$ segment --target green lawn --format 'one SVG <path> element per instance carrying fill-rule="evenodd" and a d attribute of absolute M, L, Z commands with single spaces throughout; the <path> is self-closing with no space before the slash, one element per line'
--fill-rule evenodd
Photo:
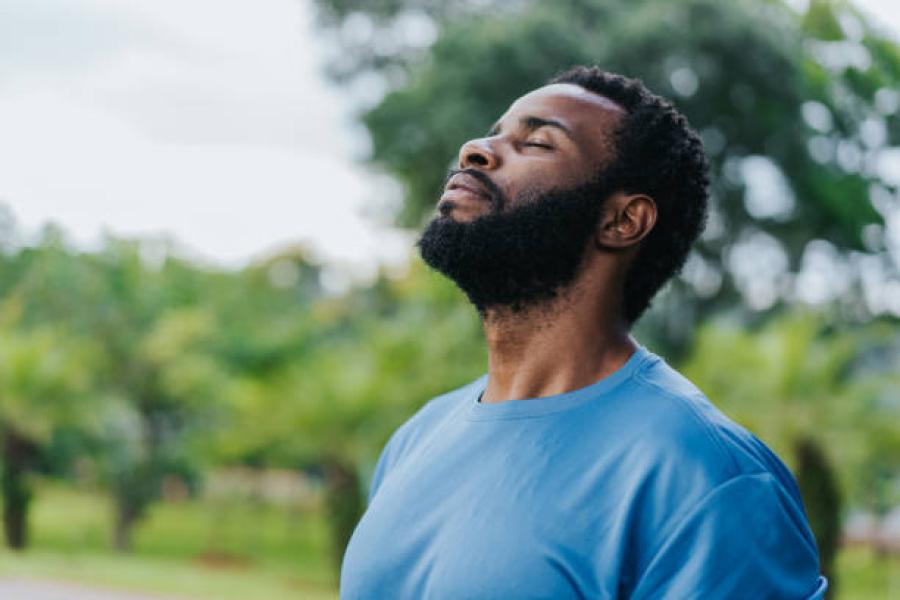
<path fill-rule="evenodd" d="M 900 556 L 896 555 L 888 558 L 879 558 L 869 550 L 861 548 L 844 549 L 838 556 L 839 597 L 844 600 L 891 600 L 900 599 Z"/>
<path fill-rule="evenodd" d="M 31 520 L 32 544 L 28 551 L 16 554 L 0 549 L 0 577 L 13 575 L 58 580 L 212 600 L 263 598 L 270 600 L 334 600 L 338 597 L 334 570 L 328 562 L 326 528 L 318 511 L 295 511 L 246 501 L 226 503 L 191 501 L 157 505 L 136 531 L 134 552 L 125 556 L 110 551 L 110 506 L 103 494 L 76 490 L 53 483 L 40 484 Z M 839 558 L 840 596 L 843 600 L 876 600 L 900 598 L 900 556 L 880 560 L 866 549 L 845 550 Z"/>
<path fill-rule="evenodd" d="M 337 599 L 336 574 L 327 560 L 327 531 L 318 511 L 294 511 L 261 503 L 192 501 L 156 505 L 135 532 L 133 552 L 126 556 L 110 550 L 111 527 L 109 499 L 102 494 L 76 490 L 53 483 L 42 483 L 38 488 L 31 518 L 31 545 L 28 551 L 16 554 L 0 549 L 0 576 L 20 575 L 38 578 L 70 580 L 91 584 L 222 600 L 254 598 L 277 600 Z"/>
<path fill-rule="evenodd" d="M 177 598 L 232 600 L 255 598 L 270 600 L 337 600 L 338 594 L 335 587 L 316 583 L 286 571 L 259 566 L 240 569 L 213 568 L 196 564 L 189 561 L 147 557 L 139 555 L 128 557 L 94 553 L 74 554 L 63 554 L 41 550 L 33 550 L 21 555 L 0 552 L 0 577 L 12 576 L 61 581 L 71 581 L 100 587 L 159 593 Z"/>

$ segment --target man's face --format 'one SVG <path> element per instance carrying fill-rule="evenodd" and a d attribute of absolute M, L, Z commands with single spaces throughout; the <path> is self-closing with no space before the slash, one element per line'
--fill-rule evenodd
<path fill-rule="evenodd" d="M 613 191 L 600 174 L 613 155 L 612 134 L 624 111 L 610 100 L 570 84 L 555 84 L 540 88 L 518 99 L 495 125 L 488 137 L 469 141 L 460 149 L 459 168 L 450 171 L 444 192 L 438 203 L 438 215 L 431 221 L 418 242 L 424 261 L 454 280 L 480 311 L 500 304 L 517 310 L 553 297 L 574 279 L 598 219 L 603 200 Z"/>
<path fill-rule="evenodd" d="M 624 112 L 619 106 L 608 99 L 572 84 L 553 84 L 535 90 L 518 99 L 496 123 L 487 137 L 469 141 L 462 146 L 459 155 L 459 169 L 465 171 L 450 178 L 438 205 L 440 213 L 459 222 L 469 221 L 494 209 L 509 210 L 515 207 L 523 194 L 537 194 L 547 190 L 569 188 L 585 182 L 599 171 L 604 162 L 612 156 L 611 134 Z M 509 200 L 509 207 L 485 202 L 483 186 Z"/>

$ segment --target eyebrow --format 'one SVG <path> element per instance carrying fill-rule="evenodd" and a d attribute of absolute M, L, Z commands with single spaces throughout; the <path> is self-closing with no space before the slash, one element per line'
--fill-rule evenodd
<path fill-rule="evenodd" d="M 562 123 L 558 121 L 534 116 L 526 116 L 519 119 L 519 125 L 528 131 L 532 131 L 544 127 L 552 127 L 560 130 L 569 138 L 574 141 L 574 135 L 572 131 Z M 490 136 L 497 135 L 500 131 L 500 121 L 493 125 L 488 134 Z"/>

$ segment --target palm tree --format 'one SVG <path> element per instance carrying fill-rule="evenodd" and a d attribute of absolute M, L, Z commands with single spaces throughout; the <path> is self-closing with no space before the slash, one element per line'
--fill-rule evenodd
<path fill-rule="evenodd" d="M 3 521 L 7 545 L 13 549 L 23 549 L 27 543 L 27 516 L 33 493 L 29 477 L 44 444 L 48 442 L 54 430 L 61 426 L 71 426 L 86 422 L 91 411 L 84 401 L 90 384 L 92 352 L 86 344 L 51 328 L 21 331 L 10 326 L 6 318 L 0 325 L 0 430 L 0 459 L 2 466 Z"/>

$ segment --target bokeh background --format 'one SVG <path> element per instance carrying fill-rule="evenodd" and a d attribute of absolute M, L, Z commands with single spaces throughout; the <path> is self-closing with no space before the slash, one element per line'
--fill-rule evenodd
<path fill-rule="evenodd" d="M 676 103 L 702 135 L 714 170 L 712 219 L 686 265 L 635 328 L 634 336 L 693 380 L 716 404 L 774 448 L 797 475 L 835 597 L 854 599 L 900 598 L 900 5 L 890 0 L 454 0 L 268 0 L 259 2 L 71 0 L 0 0 L 0 483 L 5 549 L 0 550 L 0 587 L 4 581 L 51 581 L 185 598 L 337 598 L 337 565 L 361 510 L 374 463 L 391 432 L 431 397 L 480 376 L 486 360 L 477 316 L 450 284 L 425 270 L 412 249 L 415 231 L 432 212 L 444 172 L 463 141 L 483 133 L 512 100 L 573 63 L 591 63 L 638 78 Z"/>

